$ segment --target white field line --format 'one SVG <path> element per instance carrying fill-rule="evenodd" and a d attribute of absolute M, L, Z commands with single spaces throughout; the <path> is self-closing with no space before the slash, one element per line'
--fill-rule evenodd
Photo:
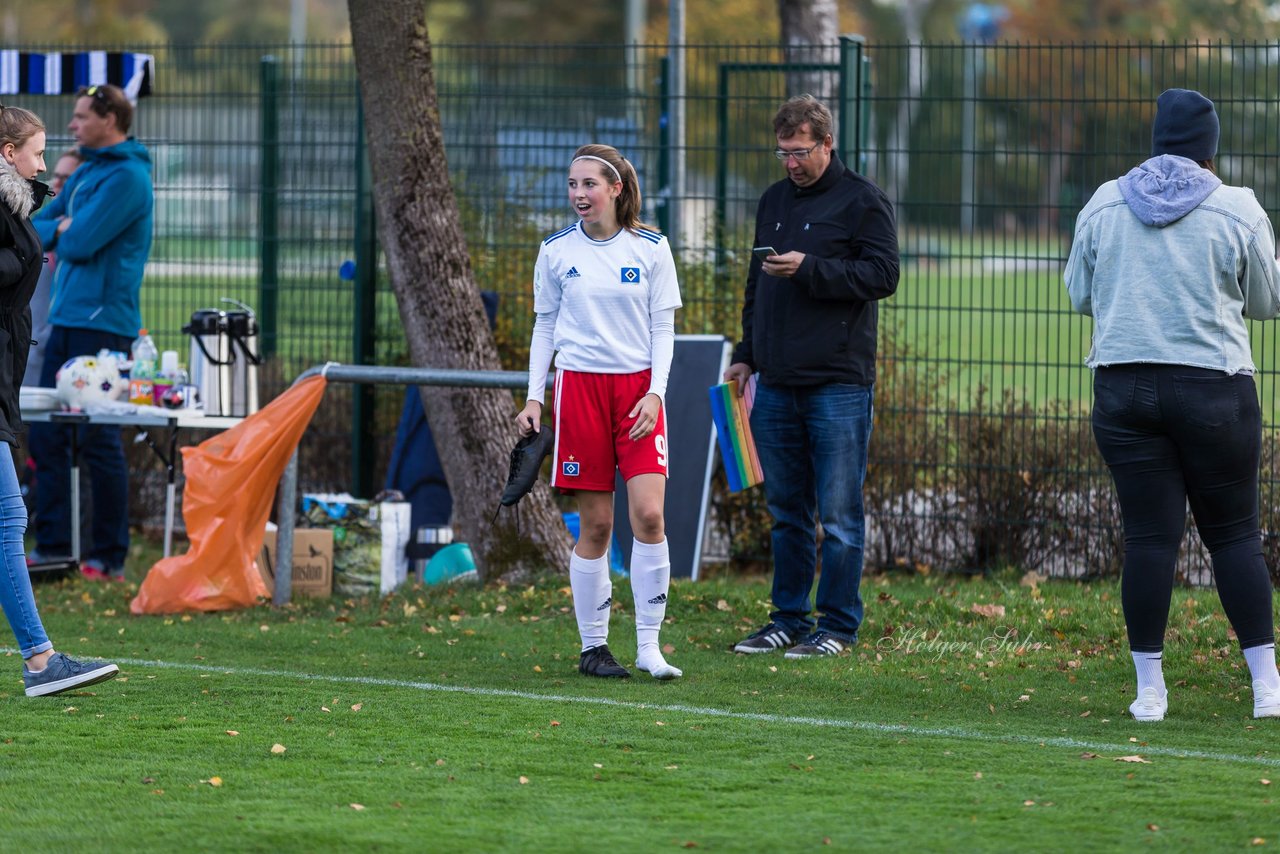
<path fill-rule="evenodd" d="M 1058 736 L 1041 737 L 1008 733 L 993 733 L 956 727 L 928 727 L 815 717 L 743 712 L 701 706 L 634 702 L 609 698 L 552 694 L 492 688 L 483 688 L 370 677 L 332 675 L 254 668 L 224 668 L 186 663 L 136 659 L 112 658 L 116 664 L 140 667 L 190 671 L 214 674 L 278 678 L 407 689 L 422 691 L 529 700 L 540 702 L 570 703 L 655 711 L 780 725 L 825 727 L 889 735 L 944 738 L 989 743 L 1014 743 L 1102 753 L 1158 755 L 1176 758 L 1196 759 L 1273 767 L 1280 767 L 1280 757 L 1253 756 L 1152 745 L 1108 744 Z M 1158 729 L 1158 723 L 1134 724 L 1140 728 Z M 0 653 L 17 653 L 12 649 L 0 649 Z"/>

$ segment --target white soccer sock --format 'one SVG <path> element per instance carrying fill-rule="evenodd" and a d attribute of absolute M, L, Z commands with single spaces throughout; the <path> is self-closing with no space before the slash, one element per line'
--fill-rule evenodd
<path fill-rule="evenodd" d="M 1159 696 L 1165 696 L 1166 688 L 1162 670 L 1162 652 L 1143 652 L 1131 651 L 1137 675 L 1137 693 L 1140 697 L 1145 688 L 1154 688 Z"/>
<path fill-rule="evenodd" d="M 633 539 L 631 575 L 636 615 L 637 651 L 637 669 L 648 672 L 655 678 L 662 680 L 677 678 L 682 675 L 682 671 L 666 662 L 659 645 L 659 632 L 665 616 L 670 576 L 670 565 L 668 544 L 666 538 L 658 544 L 647 544 Z"/>
<path fill-rule="evenodd" d="M 570 566 L 570 579 L 574 609 L 579 628 L 583 651 L 607 643 L 609 617 L 612 603 L 611 597 L 612 585 L 609 570 L 608 552 L 597 559 L 585 559 L 574 550 L 571 555 Z"/>
<path fill-rule="evenodd" d="M 1275 656 L 1275 643 L 1252 647 L 1243 651 L 1253 681 L 1261 682 L 1269 688 L 1273 689 L 1280 685 L 1280 672 L 1278 672 Z"/>

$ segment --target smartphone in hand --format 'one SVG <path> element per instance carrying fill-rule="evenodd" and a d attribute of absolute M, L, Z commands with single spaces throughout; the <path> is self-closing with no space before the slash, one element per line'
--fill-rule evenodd
<path fill-rule="evenodd" d="M 751 250 L 755 256 L 763 261 L 770 256 L 778 255 L 779 254 L 772 246 L 762 246 L 760 247 L 755 247 Z"/>

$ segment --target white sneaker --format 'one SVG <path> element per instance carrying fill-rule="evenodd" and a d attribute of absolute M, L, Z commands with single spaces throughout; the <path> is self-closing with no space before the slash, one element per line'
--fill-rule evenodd
<path fill-rule="evenodd" d="M 1254 718 L 1280 717 L 1280 686 L 1270 687 L 1261 681 L 1255 681 L 1251 684 L 1254 695 Z"/>
<path fill-rule="evenodd" d="M 1167 689 L 1162 695 L 1154 687 L 1149 687 L 1142 690 L 1136 700 L 1130 705 L 1129 709 L 1135 721 L 1160 721 L 1164 719 L 1168 703 L 1168 694 Z M 1280 715 L 1280 692 L 1276 692 L 1277 712 Z"/>

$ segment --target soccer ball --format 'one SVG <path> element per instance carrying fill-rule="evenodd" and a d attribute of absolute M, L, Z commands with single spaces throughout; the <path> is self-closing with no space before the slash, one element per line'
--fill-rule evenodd
<path fill-rule="evenodd" d="M 56 374 L 56 390 L 58 398 L 64 406 L 74 410 L 83 410 L 92 405 L 122 399 L 127 392 L 127 382 L 121 376 L 117 357 L 109 351 L 103 350 L 96 356 L 77 356 L 65 362 Z"/>

